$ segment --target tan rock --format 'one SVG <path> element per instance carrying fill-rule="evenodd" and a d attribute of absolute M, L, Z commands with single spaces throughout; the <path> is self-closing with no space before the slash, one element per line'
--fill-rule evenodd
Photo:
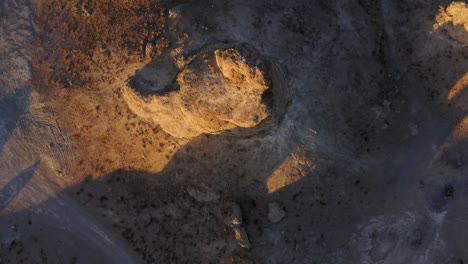
<path fill-rule="evenodd" d="M 440 7 L 439 12 L 436 16 L 434 26 L 433 24 L 434 31 L 444 28 L 449 36 L 453 39 L 456 40 L 462 44 L 468 45 L 468 4 L 460 1 L 454 1 L 446 8 Z"/>
<path fill-rule="evenodd" d="M 275 89 L 280 90 L 285 86 L 277 68 L 266 60 L 262 55 L 248 45 L 238 45 L 233 47 L 220 47 L 201 52 L 184 68 L 177 74 L 175 86 L 180 88 L 165 94 L 154 94 L 144 97 L 130 87 L 124 88 L 123 93 L 131 110 L 141 117 L 159 124 L 167 133 L 180 138 L 192 138 L 203 133 L 217 134 L 235 128 L 250 128 L 258 125 L 267 118 L 271 119 L 277 116 L 273 111 L 274 105 L 268 105 L 267 99 L 268 89 L 270 93 Z"/>

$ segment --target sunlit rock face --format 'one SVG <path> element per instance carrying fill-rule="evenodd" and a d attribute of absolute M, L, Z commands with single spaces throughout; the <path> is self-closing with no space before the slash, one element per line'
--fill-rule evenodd
<path fill-rule="evenodd" d="M 434 26 L 434 30 L 443 29 L 447 35 L 458 42 L 463 45 L 468 45 L 468 4 L 464 3 L 465 2 L 454 1 L 446 8 L 441 7 L 438 14 L 437 13 L 436 20 Z"/>
<path fill-rule="evenodd" d="M 165 89 L 154 89 L 149 93 L 147 88 L 144 96 L 141 92 L 143 88 L 130 85 L 124 89 L 123 93 L 131 110 L 141 117 L 159 124 L 167 133 L 180 138 L 192 138 L 203 133 L 217 134 L 230 129 L 235 134 L 247 134 L 242 128 L 250 128 L 259 126 L 257 130 L 248 132 L 256 134 L 266 131 L 278 122 L 287 104 L 286 88 L 279 70 L 262 55 L 252 47 L 242 44 L 237 45 L 220 45 L 202 51 L 195 55 L 187 65 L 174 73 L 175 77 L 173 82 L 164 84 Z M 155 72 L 154 75 L 161 75 L 161 79 L 170 80 L 170 73 L 163 74 Z M 144 78 L 157 80 L 147 69 Z"/>

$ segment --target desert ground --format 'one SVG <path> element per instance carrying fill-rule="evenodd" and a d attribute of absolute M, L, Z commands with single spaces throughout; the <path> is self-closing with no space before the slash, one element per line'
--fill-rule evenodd
<path fill-rule="evenodd" d="M 202 0 L 0 0 L 0 263 L 51 264 L 137 263 L 306 264 L 380 263 L 385 264 L 468 264 L 468 30 L 468 5 L 466 1 L 382 0 Z"/>

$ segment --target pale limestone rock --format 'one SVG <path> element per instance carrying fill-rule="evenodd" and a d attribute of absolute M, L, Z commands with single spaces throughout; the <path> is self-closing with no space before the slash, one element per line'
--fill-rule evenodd
<path fill-rule="evenodd" d="M 124 89 L 123 94 L 131 110 L 141 117 L 159 124 L 168 133 L 179 138 L 192 138 L 204 133 L 218 134 L 226 130 L 237 128 L 250 128 L 256 126 L 269 117 L 275 114 L 272 108 L 275 102 L 278 106 L 285 96 L 275 101 L 265 95 L 272 92 L 274 83 L 278 92 L 285 86 L 276 67 L 270 63 L 260 54 L 250 46 L 242 45 L 231 47 L 220 47 L 201 52 L 184 68 L 177 73 L 175 86 L 180 88 L 166 93 L 152 94 L 147 97 L 143 97 L 129 86 Z M 268 104 L 267 100 L 273 101 Z"/>

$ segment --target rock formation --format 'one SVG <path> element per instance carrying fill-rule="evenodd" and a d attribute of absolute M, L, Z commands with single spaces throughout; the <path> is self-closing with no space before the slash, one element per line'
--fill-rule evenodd
<path fill-rule="evenodd" d="M 467 34 L 468 30 L 468 4 L 464 3 L 465 2 L 454 1 L 446 8 L 441 7 L 435 19 L 434 30 L 443 29 L 447 35 L 458 42 L 463 45 L 468 45 L 468 38 Z"/>
<path fill-rule="evenodd" d="M 135 87 L 128 86 L 122 91 L 131 110 L 142 118 L 159 124 L 167 133 L 180 138 L 192 138 L 203 133 L 217 134 L 229 129 L 257 127 L 261 122 L 273 124 L 277 122 L 286 104 L 285 87 L 278 69 L 256 50 L 246 45 L 224 45 L 202 51 L 192 58 L 191 62 L 178 72 L 173 87 L 179 87 L 167 92 L 161 90 L 145 95 Z"/>

